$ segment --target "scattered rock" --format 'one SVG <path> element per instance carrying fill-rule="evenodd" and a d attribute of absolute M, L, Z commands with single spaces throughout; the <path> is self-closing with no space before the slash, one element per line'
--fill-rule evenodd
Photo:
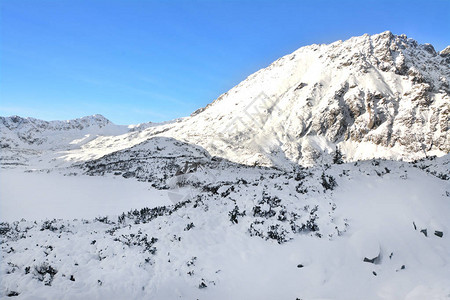
<path fill-rule="evenodd" d="M 441 231 L 435 231 L 434 234 L 439 237 L 442 238 L 443 236 L 443 232 Z"/>
<path fill-rule="evenodd" d="M 8 297 L 19 296 L 19 293 L 15 291 L 12 291 L 7 294 Z"/>
<path fill-rule="evenodd" d="M 378 264 L 380 260 L 380 253 L 379 255 L 373 258 L 370 258 L 364 257 L 363 261 L 366 262 L 376 264 Z"/>
<path fill-rule="evenodd" d="M 133 172 L 126 172 L 124 173 L 123 173 L 122 177 L 127 178 L 135 177 L 135 173 Z"/>
<path fill-rule="evenodd" d="M 401 271 L 399 270 L 403 270 L 407 267 L 404 265 L 402 265 L 401 268 L 396 270 L 396 272 Z"/>
<path fill-rule="evenodd" d="M 303 82 L 299 84 L 295 89 L 295 90 L 299 90 L 308 85 L 306 84 L 308 83 L 303 83 Z"/>

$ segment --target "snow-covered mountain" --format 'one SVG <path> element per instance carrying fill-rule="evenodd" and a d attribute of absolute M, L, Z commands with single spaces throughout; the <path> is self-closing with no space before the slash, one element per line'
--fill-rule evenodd
<path fill-rule="evenodd" d="M 204 147 L 214 155 L 222 156 L 234 161 L 247 164 L 277 164 L 286 159 L 292 162 L 309 165 L 320 159 L 323 153 L 334 151 L 337 144 L 348 161 L 378 157 L 409 160 L 431 155 L 443 155 L 450 151 L 449 125 L 450 109 L 450 58 L 447 49 L 438 54 L 430 44 L 421 45 L 403 35 L 397 36 L 388 31 L 374 36 L 365 35 L 326 45 L 313 45 L 301 48 L 293 53 L 280 58 L 268 67 L 253 74 L 205 108 L 199 110 L 183 122 L 176 124 L 163 134 Z"/>
<path fill-rule="evenodd" d="M 88 140 L 90 135 L 111 134 L 118 134 L 117 130 L 118 126 L 113 125 L 111 122 L 101 115 L 94 115 L 73 120 L 61 121 L 45 121 L 32 118 L 23 118 L 18 116 L 6 117 L 0 117 L 1 148 L 15 148 L 33 146 L 36 148 L 50 148 L 54 147 L 57 149 L 63 146 L 64 144 L 73 142 L 73 139 L 84 137 Z"/>
<path fill-rule="evenodd" d="M 212 155 L 222 157 L 235 162 L 250 165 L 272 165 L 284 167 L 291 164 L 311 165 L 317 162 L 326 162 L 330 160 L 329 154 L 338 146 L 347 161 L 363 159 L 382 158 L 412 160 L 432 155 L 444 155 L 450 151 L 449 121 L 450 115 L 450 55 L 448 47 L 439 53 L 429 44 L 421 45 L 403 35 L 398 36 L 388 32 L 375 35 L 364 35 L 326 45 L 313 45 L 302 48 L 281 58 L 266 68 L 255 73 L 207 106 L 196 111 L 189 117 L 166 123 L 118 129 L 100 115 L 67 122 L 47 122 L 16 117 L 2 119 L 0 125 L 2 136 L 2 145 L 27 146 L 33 145 L 32 149 L 43 148 L 45 144 L 56 146 L 57 142 L 48 139 L 51 135 L 60 143 L 64 141 L 78 147 L 65 147 L 68 152 L 61 153 L 60 159 L 75 161 L 84 161 L 97 158 L 109 153 L 131 147 L 155 136 L 169 137 L 202 147 Z M 79 137 L 75 138 L 67 133 L 75 128 Z M 10 137 L 8 130 L 14 133 L 14 138 Z"/>
<path fill-rule="evenodd" d="M 37 168 L 50 168 L 61 165 L 67 165 L 71 163 L 70 160 L 66 162 L 63 156 L 66 151 L 76 151 L 95 139 L 98 146 L 100 139 L 108 139 L 114 141 L 116 137 L 126 134 L 132 137 L 135 133 L 154 126 L 158 126 L 166 123 L 154 123 L 150 122 L 136 125 L 116 125 L 101 115 L 92 115 L 73 120 L 59 121 L 45 121 L 33 118 L 23 118 L 18 116 L 4 117 L 0 117 L 0 161 L 2 166 L 6 167 L 27 166 Z M 85 159 L 98 156 L 97 151 L 92 151 Z M 130 146 L 127 143 L 125 147 Z"/>

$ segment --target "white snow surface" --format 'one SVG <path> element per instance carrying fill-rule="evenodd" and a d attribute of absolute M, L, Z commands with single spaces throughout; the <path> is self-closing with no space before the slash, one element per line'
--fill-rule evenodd
<path fill-rule="evenodd" d="M 10 230 L 2 236 L 1 285 L 0 294 L 4 297 L 14 291 L 19 299 L 295 299 L 446 299 L 450 293 L 450 239 L 450 188 L 449 181 L 438 177 L 449 174 L 449 155 L 442 158 L 410 163 L 377 160 L 300 170 L 305 177 L 273 170 L 254 170 L 238 173 L 232 169 L 221 170 L 215 177 L 199 171 L 193 173 L 190 196 L 176 207 L 158 208 L 150 212 L 131 212 L 119 220 L 116 212 L 107 219 L 102 218 L 72 221 L 63 219 L 44 222 L 21 221 L 8 224 Z M 322 173 L 335 178 L 338 187 L 326 191 L 320 183 Z M 293 233 L 292 225 L 308 224 L 308 220 L 319 226 L 313 230 L 305 228 Z M 117 176 L 108 179 L 125 188 L 130 180 Z M 167 195 L 154 193 L 149 205 L 167 199 Z M 206 187 L 218 186 L 217 193 L 196 188 L 196 182 Z M 246 215 L 237 215 L 237 223 L 231 221 L 231 213 L 235 207 Z M 43 272 L 49 265 L 58 272 L 52 276 Z M 47 195 L 60 195 L 59 186 L 54 186 Z M 42 211 L 53 208 L 35 207 L 37 216 Z M 364 258 L 375 259 L 374 263 L 364 262 Z M 254 213 L 257 205 L 264 213 Z M 41 172 L 31 176 L 50 176 Z M 86 183 L 87 190 L 95 186 Z M 77 177 L 68 180 L 85 180 Z M 298 187 L 307 189 L 300 193 Z M 421 230 L 427 229 L 427 237 Z"/>
<path fill-rule="evenodd" d="M 127 180 L 122 180 L 112 177 L 64 176 L 56 173 L 24 172 L 20 170 L 1 170 L 0 175 L 0 221 L 12 222 L 24 218 L 28 220 L 63 219 L 79 219 L 86 218 L 91 219 L 98 216 L 111 215 L 117 215 L 125 211 L 146 207 L 151 207 L 171 204 L 166 192 L 157 190 L 142 182 Z"/>

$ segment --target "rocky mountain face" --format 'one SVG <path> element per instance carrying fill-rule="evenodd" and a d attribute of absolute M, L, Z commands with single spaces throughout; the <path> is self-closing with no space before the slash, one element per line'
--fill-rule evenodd
<path fill-rule="evenodd" d="M 435 154 L 440 155 L 450 152 L 449 124 L 450 102 L 449 90 L 450 69 L 448 48 L 439 53 L 429 44 L 421 45 L 403 35 L 399 36 L 385 32 L 374 36 L 365 35 L 327 45 L 313 45 L 302 48 L 276 61 L 268 67 L 255 73 L 206 107 L 197 111 L 189 118 L 171 127 L 160 135 L 169 136 L 203 146 L 214 155 L 222 156 L 234 161 L 249 164 L 281 164 L 285 161 L 309 165 L 320 160 L 326 160 L 324 154 L 332 152 L 338 145 L 348 161 L 378 157 L 409 160 Z"/>

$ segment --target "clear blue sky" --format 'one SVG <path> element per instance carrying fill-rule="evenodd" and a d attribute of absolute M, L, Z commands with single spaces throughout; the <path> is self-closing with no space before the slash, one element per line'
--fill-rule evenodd
<path fill-rule="evenodd" d="M 422 1 L 231 1 L 103 1 L 61 0 L 46 1 L 0 0 L 0 116 L 15 115 L 30 116 L 47 120 L 73 118 L 99 113 L 118 124 L 125 124 L 167 120 L 188 115 L 198 108 L 204 106 L 254 72 L 302 46 L 314 43 L 327 43 L 366 33 L 372 34 L 390 30 L 395 34 L 406 34 L 422 43 L 432 43 L 438 51 L 450 44 L 450 0 Z"/>

